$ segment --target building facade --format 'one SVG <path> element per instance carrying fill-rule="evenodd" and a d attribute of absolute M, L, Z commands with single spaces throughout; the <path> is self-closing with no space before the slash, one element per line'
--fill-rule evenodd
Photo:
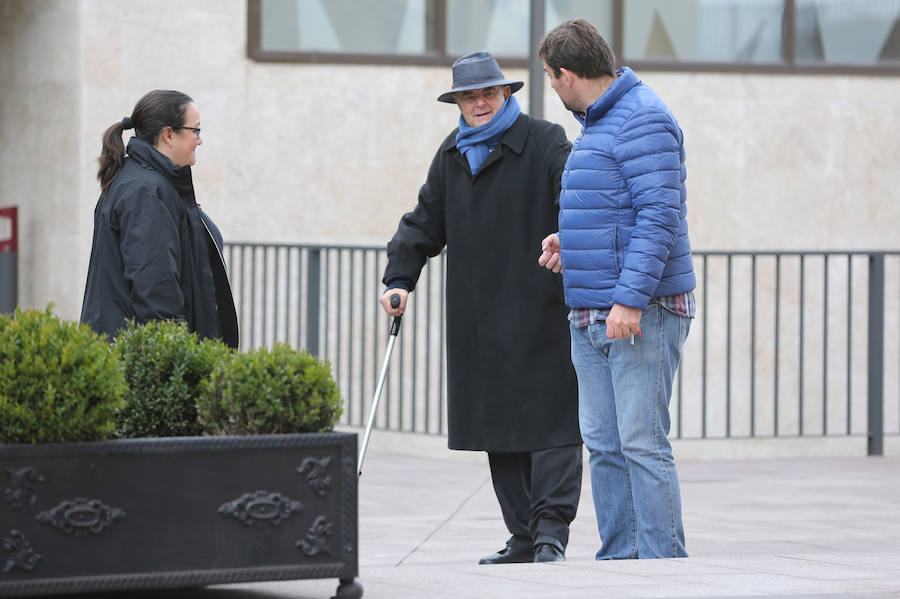
<path fill-rule="evenodd" d="M 492 49 L 508 77 L 527 81 L 518 98 L 528 112 L 528 0 L 402 0 L 381 3 L 358 0 L 141 0 L 124 3 L 105 0 L 0 0 L 0 206 L 19 206 L 19 305 L 40 308 L 52 302 L 61 317 L 78 318 L 91 243 L 93 210 L 100 192 L 95 169 L 103 129 L 130 113 L 135 101 L 151 88 L 177 89 L 192 95 L 200 111 L 204 139 L 193 171 L 198 199 L 229 241 L 306 242 L 383 244 L 392 235 L 400 215 L 411 208 L 436 147 L 458 121 L 457 108 L 434 101 L 451 83 L 449 64 L 459 53 Z M 622 60 L 667 101 L 686 133 L 690 234 L 697 249 L 896 249 L 900 214 L 900 32 L 900 1 L 846 2 L 835 0 L 680 0 L 676 2 L 546 0 L 545 29 L 570 16 L 586 16 L 609 35 Z M 579 126 L 545 85 L 543 116 L 562 125 L 573 140 Z"/>

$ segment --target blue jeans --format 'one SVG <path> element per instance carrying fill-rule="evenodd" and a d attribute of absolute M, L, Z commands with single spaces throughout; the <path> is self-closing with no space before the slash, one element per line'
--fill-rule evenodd
<path fill-rule="evenodd" d="M 592 492 L 601 545 L 595 559 L 616 559 L 686 557 L 679 484 L 670 443 L 667 438 L 670 427 L 669 404 L 674 376 L 691 322 L 652 303 L 641 316 L 641 337 L 635 336 L 633 346 L 628 339 L 615 341 L 607 338 L 605 321 L 582 328 L 571 326 L 572 358 L 577 375 L 579 391 L 579 420 L 582 438 L 589 451 Z"/>

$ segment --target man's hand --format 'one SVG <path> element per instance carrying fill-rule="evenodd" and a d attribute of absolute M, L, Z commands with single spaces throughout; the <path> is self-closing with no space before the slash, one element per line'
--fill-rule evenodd
<path fill-rule="evenodd" d="M 640 335 L 640 322 L 642 310 L 618 304 L 614 304 L 606 320 L 606 333 L 608 338 L 615 340 L 629 338 L 633 335 Z"/>
<path fill-rule="evenodd" d="M 560 246 L 558 234 L 554 233 L 545 238 L 542 242 L 542 253 L 538 260 L 539 265 L 544 267 L 555 273 L 561 272 L 562 268 L 560 253 Z"/>
<path fill-rule="evenodd" d="M 399 288 L 391 288 L 386 290 L 379 300 L 381 304 L 387 314 L 394 317 L 402 315 L 404 313 L 407 301 L 408 293 L 406 290 Z M 391 307 L 390 298 L 394 295 L 400 296 L 400 305 L 396 308 Z"/>

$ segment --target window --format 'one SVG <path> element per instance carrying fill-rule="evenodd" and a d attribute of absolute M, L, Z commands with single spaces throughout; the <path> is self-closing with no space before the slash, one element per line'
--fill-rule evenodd
<path fill-rule="evenodd" d="M 450 64 L 459 56 L 474 51 L 489 50 L 507 66 L 523 66 L 527 65 L 529 38 L 530 0 L 248 0 L 248 49 L 251 57 L 259 60 L 401 64 Z M 544 0 L 546 30 L 567 19 L 582 16 L 595 24 L 608 41 L 613 41 L 613 7 L 616 0 Z"/>
<path fill-rule="evenodd" d="M 546 30 L 567 19 L 581 16 L 596 25 L 615 51 L 619 63 L 642 69 L 697 71 L 816 72 L 900 74 L 900 0 L 543 0 Z M 533 0 L 248 0 L 248 55 L 259 61 L 448 65 L 460 55 L 477 50 L 490 50 L 505 67 L 523 67 L 528 65 L 530 12 Z"/>
<path fill-rule="evenodd" d="M 264 51 L 314 53 L 338 53 L 367 55 L 408 55 L 423 54 L 433 50 L 433 41 L 426 39 L 427 0 L 380 0 L 373 2 L 354 0 L 260 0 L 260 49 Z"/>
<path fill-rule="evenodd" d="M 473 51 L 487 49 L 497 56 L 526 59 L 528 55 L 530 20 L 530 0 L 446 0 L 446 54 L 454 58 Z M 545 0 L 545 31 L 570 18 L 583 17 L 595 25 L 610 43 L 613 37 L 612 0 Z"/>
<path fill-rule="evenodd" d="M 796 0 L 796 51 L 797 61 L 813 64 L 856 64 L 860 65 L 897 64 L 900 59 L 900 0 Z"/>
<path fill-rule="evenodd" d="M 782 61 L 782 38 L 784 6 L 782 0 L 738 0 L 734 1 L 704 0 L 673 2 L 666 0 L 630 0 L 624 4 L 624 56 L 630 59 L 693 62 L 740 62 L 777 63 Z"/>

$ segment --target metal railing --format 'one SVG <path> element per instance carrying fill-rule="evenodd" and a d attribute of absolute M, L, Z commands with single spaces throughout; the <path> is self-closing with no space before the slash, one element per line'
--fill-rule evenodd
<path fill-rule="evenodd" d="M 698 313 L 684 348 L 671 405 L 673 439 L 866 437 L 870 455 L 882 454 L 885 435 L 900 435 L 900 305 L 900 251 L 694 251 Z M 243 349 L 282 342 L 308 350 L 330 361 L 345 401 L 343 425 L 365 426 L 387 339 L 389 321 L 378 303 L 386 257 L 384 248 L 344 246 L 227 243 L 225 253 L 239 317 Z M 439 435 L 446 434 L 446 391 L 444 307 L 445 257 L 430 259 L 411 298 L 392 360 L 375 423 L 376 428 Z"/>

